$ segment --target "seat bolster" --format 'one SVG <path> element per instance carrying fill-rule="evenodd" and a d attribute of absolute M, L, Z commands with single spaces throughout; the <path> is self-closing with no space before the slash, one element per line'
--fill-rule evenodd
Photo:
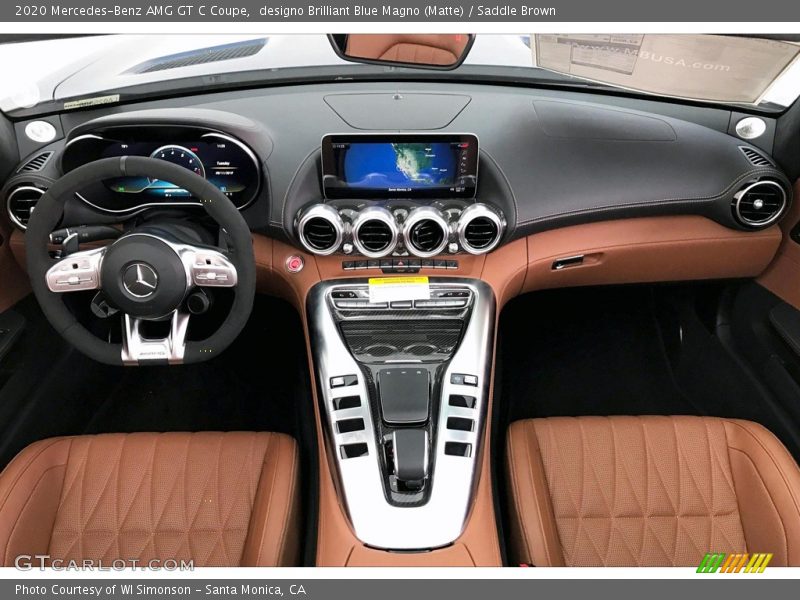
<path fill-rule="evenodd" d="M 767 429 L 754 422 L 730 419 L 725 421 L 731 468 L 744 533 L 748 552 L 774 553 L 771 564 L 777 566 L 800 566 L 800 469 L 782 443 Z"/>
<path fill-rule="evenodd" d="M 0 553 L 0 566 L 14 566 L 16 558 L 21 555 L 47 554 L 58 507 L 71 446 L 71 439 L 62 437 L 43 440 L 27 447 L 14 458 L 0 475 Z"/>
<path fill-rule="evenodd" d="M 294 439 L 284 434 L 272 433 L 266 450 L 242 557 L 242 566 L 295 566 L 299 564 L 299 554 L 301 531 L 300 488 L 300 471 L 298 447 Z"/>
<path fill-rule="evenodd" d="M 553 508 L 535 429 L 535 421 L 530 419 L 512 423 L 507 434 L 506 471 L 508 489 L 510 524 L 510 540 L 512 564 L 532 564 L 538 566 L 564 566 L 565 562 L 554 517 Z"/>

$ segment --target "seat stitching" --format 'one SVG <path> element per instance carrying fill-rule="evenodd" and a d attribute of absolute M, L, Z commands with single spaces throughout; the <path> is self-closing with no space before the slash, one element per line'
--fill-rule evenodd
<path fill-rule="evenodd" d="M 40 456 L 54 445 L 64 440 L 70 440 L 70 438 L 57 438 L 48 441 L 51 443 L 42 443 L 42 447 L 32 456 L 28 460 L 27 464 L 23 466 L 15 479 L 8 485 L 7 492 L 0 505 L 0 513 L 4 509 L 10 495 L 18 482 L 25 474 Z M 1 476 L 12 466 L 17 459 L 14 459 L 6 468 L 0 475 Z M 66 461 L 62 464 L 66 466 Z M 2 479 L 0 476 L 0 482 Z"/>
<path fill-rule="evenodd" d="M 553 565 L 554 559 L 547 536 L 541 504 L 541 493 L 534 484 L 533 463 L 530 446 L 531 441 L 535 441 L 538 448 L 538 435 L 536 429 L 536 423 L 532 420 L 524 421 L 523 430 L 523 443 L 525 450 L 527 462 L 527 470 L 533 492 L 536 509 L 536 514 L 543 540 L 546 558 L 548 565 Z M 526 522 L 521 516 L 519 520 L 525 533 L 524 540 L 528 559 L 533 562 L 533 553 L 530 546 Z M 511 470 L 515 481 L 517 481 L 516 468 Z M 515 491 L 515 496 L 522 492 L 520 485 Z M 552 503 L 549 486 L 546 491 Z M 558 539 L 559 546 L 563 547 L 559 534 Z M 543 472 L 546 482 L 547 476 L 543 466 Z M 522 504 L 520 499 L 518 505 L 518 512 Z M 538 460 L 542 460 L 540 451 Z M 516 460 L 512 454 L 512 462 Z"/>
<path fill-rule="evenodd" d="M 614 420 L 608 420 L 612 437 L 612 446 L 614 470 L 614 488 L 615 492 L 614 499 L 614 512 L 612 516 L 611 526 L 611 532 L 616 531 L 621 542 L 628 551 L 631 558 L 636 559 L 636 554 L 623 533 L 616 528 L 615 521 L 622 517 L 618 516 L 617 503 L 617 486 L 618 482 L 617 475 L 617 466 L 619 466 L 617 460 L 618 453 L 617 448 L 617 434 Z M 611 548 L 610 539 L 606 553 L 606 557 L 604 564 L 608 564 L 608 558 Z M 633 493 L 634 497 L 639 506 L 640 512 L 643 512 L 640 503 Z M 627 472 L 623 461 L 622 468 L 623 472 Z M 631 491 L 634 492 L 632 482 L 631 485 Z"/>
<path fill-rule="evenodd" d="M 62 492 L 57 511 L 57 516 L 61 511 L 61 509 L 65 500 L 72 492 L 75 486 L 79 486 L 82 497 L 83 480 L 85 473 L 85 468 L 88 457 L 88 452 L 84 452 L 83 456 L 78 467 L 79 476 L 76 475 L 71 481 L 68 488 L 62 488 Z M 67 466 L 67 470 L 65 473 L 65 484 L 66 479 L 69 474 L 69 466 L 72 456 L 73 442 L 71 441 L 68 453 Z M 77 543 L 82 550 L 82 545 L 80 545 L 80 536 L 79 534 L 66 551 L 70 552 Z M 82 502 L 78 503 L 79 522 L 82 522 Z M 53 537 L 55 533 L 55 527 L 51 535 L 50 545 L 52 548 Z"/>
<path fill-rule="evenodd" d="M 512 435 L 508 436 L 506 446 L 510 464 L 510 474 L 512 482 L 512 495 L 518 522 L 522 531 L 522 541 L 525 548 L 526 558 L 528 561 L 533 562 L 532 554 L 530 549 L 528 532 L 525 521 L 522 515 L 520 496 L 520 485 L 517 474 L 516 462 L 513 449 Z M 532 477 L 531 470 L 532 469 L 530 455 L 529 451 L 527 447 L 528 442 L 527 438 L 523 440 L 528 458 L 527 464 L 530 476 Z M 549 564 L 553 564 L 550 559 L 548 546 L 546 542 L 543 545 L 545 550 L 545 554 Z M 540 526 L 542 529 L 543 538 L 545 537 L 543 523 L 539 517 Z M 526 421 L 523 427 L 527 428 L 528 422 Z M 536 501 L 536 493 L 534 489 L 534 501 Z"/>
<path fill-rule="evenodd" d="M 725 422 L 722 422 L 722 431 L 725 438 L 725 442 L 731 479 L 731 483 L 737 508 L 737 512 L 739 519 L 739 524 L 745 544 L 744 550 L 747 551 L 749 545 L 744 531 L 744 527 L 741 515 L 741 507 L 738 494 L 736 493 L 736 489 L 731 458 L 731 447 L 727 429 L 725 426 Z"/>
<path fill-rule="evenodd" d="M 54 469 L 63 468 L 65 465 L 54 465 L 49 467 L 43 471 L 33 487 L 32 492 L 26 500 L 21 510 L 17 514 L 9 536 L 7 538 L 3 556 L 3 565 L 8 564 L 8 548 L 10 541 L 14 534 L 24 513 L 30 502 L 33 494 L 41 483 L 42 479 L 51 471 Z"/>
<path fill-rule="evenodd" d="M 715 531 L 722 537 L 729 547 L 736 547 L 732 540 L 718 524 L 719 519 L 722 515 L 718 513 L 718 508 L 715 499 L 717 499 L 716 489 L 717 485 L 714 473 L 715 464 L 718 471 L 722 474 L 727 484 L 728 480 L 727 474 L 730 472 L 730 468 L 726 469 L 722 463 L 722 459 L 715 450 L 711 442 L 711 433 L 709 427 L 709 419 L 703 419 L 706 431 L 709 449 L 710 462 L 712 471 L 711 475 L 712 487 L 712 511 L 710 515 L 711 527 L 710 532 L 711 538 L 708 545 L 710 548 L 713 537 Z M 734 497 L 736 497 L 735 489 L 731 486 L 729 490 Z M 742 538 L 744 536 L 742 531 Z"/>
<path fill-rule="evenodd" d="M 780 464 L 779 464 L 771 450 L 766 447 L 757 436 L 748 429 L 744 427 L 740 424 L 729 419 L 727 422 L 741 429 L 747 434 L 761 447 L 770 459 L 780 474 L 785 486 L 791 497 L 798 513 L 800 513 L 800 505 L 791 486 L 786 477 L 786 474 Z M 795 464 L 796 469 L 800 472 L 800 465 Z"/>
<path fill-rule="evenodd" d="M 278 546 L 279 550 L 278 558 L 279 564 L 284 562 L 285 557 L 283 556 L 284 548 L 288 534 L 289 522 L 288 522 L 293 506 L 293 501 L 297 483 L 296 476 L 296 468 L 298 461 L 298 450 L 296 446 L 292 444 L 292 456 L 290 476 L 290 486 L 288 500 L 286 506 L 286 510 L 282 520 L 278 523 L 282 523 Z"/>
<path fill-rule="evenodd" d="M 756 474 L 760 479 L 775 510 L 779 516 L 778 523 L 779 521 L 783 535 L 783 544 L 788 562 L 789 555 L 788 538 L 781 516 L 771 492 L 752 459 L 747 453 L 737 448 L 731 448 L 731 450 L 741 453 L 752 465 Z"/>
<path fill-rule="evenodd" d="M 587 461 L 584 429 L 583 422 L 579 419 L 579 430 L 581 438 L 582 457 L 581 464 L 583 475 L 581 479 L 583 483 L 581 499 L 582 498 L 580 514 L 585 514 L 583 499 L 587 497 L 585 486 L 586 479 L 585 476 L 585 465 L 588 461 L 593 473 L 597 482 L 596 472 L 594 474 L 594 467 L 590 460 Z M 583 527 L 581 521 L 578 525 L 578 535 L 573 541 L 572 554 L 576 552 L 581 531 L 584 535 L 585 539 L 589 541 L 598 559 L 602 560 L 602 553 L 592 537 Z M 604 496 L 603 496 L 604 503 L 609 507 Z"/>
<path fill-rule="evenodd" d="M 265 510 L 264 520 L 261 529 L 261 533 L 256 555 L 257 559 L 257 565 L 260 565 L 263 559 L 264 538 L 266 534 L 272 502 L 273 495 L 275 487 L 275 481 L 277 469 L 273 467 L 271 475 L 268 498 Z M 275 437 L 271 435 L 268 439 L 267 447 L 265 453 L 262 465 L 266 465 L 267 461 L 272 459 L 271 451 Z M 260 485 L 260 477 L 259 482 Z"/>
<path fill-rule="evenodd" d="M 674 512 L 676 518 L 679 507 L 674 504 L 669 494 L 663 477 L 654 458 L 652 462 L 656 477 L 660 484 Z M 674 549 L 677 545 L 677 523 L 676 525 L 676 536 L 672 552 L 669 552 L 658 536 L 654 534 L 653 538 L 661 549 L 665 557 L 671 557 L 674 565 Z M 651 455 L 650 451 L 651 443 L 649 431 L 644 420 L 640 419 L 644 438 L 646 457 Z M 644 526 L 642 536 L 642 548 L 644 548 L 645 535 L 646 531 L 651 531 L 648 526 Z M 649 473 L 649 461 L 646 470 Z M 648 489 L 648 504 L 649 502 L 649 487 Z"/>

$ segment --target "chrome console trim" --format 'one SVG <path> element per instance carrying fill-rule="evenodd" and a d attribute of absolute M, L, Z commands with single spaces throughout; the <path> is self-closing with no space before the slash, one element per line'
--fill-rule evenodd
<path fill-rule="evenodd" d="M 425 504 L 403 507 L 389 503 L 386 496 L 373 419 L 378 417 L 372 414 L 364 372 L 350 353 L 339 332 L 330 295 L 335 290 L 368 285 L 365 279 L 322 282 L 313 287 L 308 296 L 307 313 L 322 412 L 325 416 L 326 444 L 338 471 L 339 489 L 355 534 L 363 543 L 378 548 L 397 550 L 424 550 L 449 545 L 461 535 L 472 504 L 476 478 L 476 466 L 480 462 L 491 371 L 496 303 L 493 292 L 487 284 L 479 280 L 455 278 L 431 278 L 432 289 L 469 289 L 472 293 L 472 305 L 460 343 L 444 372 L 440 396 L 431 400 L 438 403 L 438 419 L 430 467 L 430 494 Z M 447 429 L 448 420 L 451 416 L 472 419 L 474 424 L 470 431 Z M 470 444 L 471 451 L 464 455 L 447 455 L 444 449 L 449 442 Z M 474 407 L 451 406 L 448 401 L 450 395 L 464 395 L 476 398 Z M 364 429 L 341 433 L 337 423 L 351 419 L 363 419 Z M 341 446 L 350 444 L 363 444 L 368 454 L 346 458 Z M 337 409 L 337 400 L 356 395 L 361 398 L 361 406 Z M 477 375 L 477 386 L 467 385 L 451 379 L 452 374 Z M 354 385 L 332 387 L 332 379 L 355 374 L 356 378 Z"/>

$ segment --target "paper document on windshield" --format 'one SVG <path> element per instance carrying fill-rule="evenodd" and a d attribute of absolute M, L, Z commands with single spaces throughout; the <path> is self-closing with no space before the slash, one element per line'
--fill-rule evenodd
<path fill-rule="evenodd" d="M 757 104 L 769 87 L 798 57 L 800 46 L 782 41 L 713 35 L 624 34 L 537 34 L 532 49 L 534 66 L 560 73 L 641 92 L 707 101 Z"/>

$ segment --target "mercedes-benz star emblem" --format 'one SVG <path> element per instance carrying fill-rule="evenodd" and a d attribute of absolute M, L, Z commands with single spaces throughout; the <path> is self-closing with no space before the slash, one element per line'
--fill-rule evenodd
<path fill-rule="evenodd" d="M 144 263 L 134 263 L 127 267 L 123 275 L 123 284 L 126 290 L 132 295 L 138 298 L 146 298 L 152 295 L 156 290 L 158 281 L 158 277 L 153 268 Z"/>

